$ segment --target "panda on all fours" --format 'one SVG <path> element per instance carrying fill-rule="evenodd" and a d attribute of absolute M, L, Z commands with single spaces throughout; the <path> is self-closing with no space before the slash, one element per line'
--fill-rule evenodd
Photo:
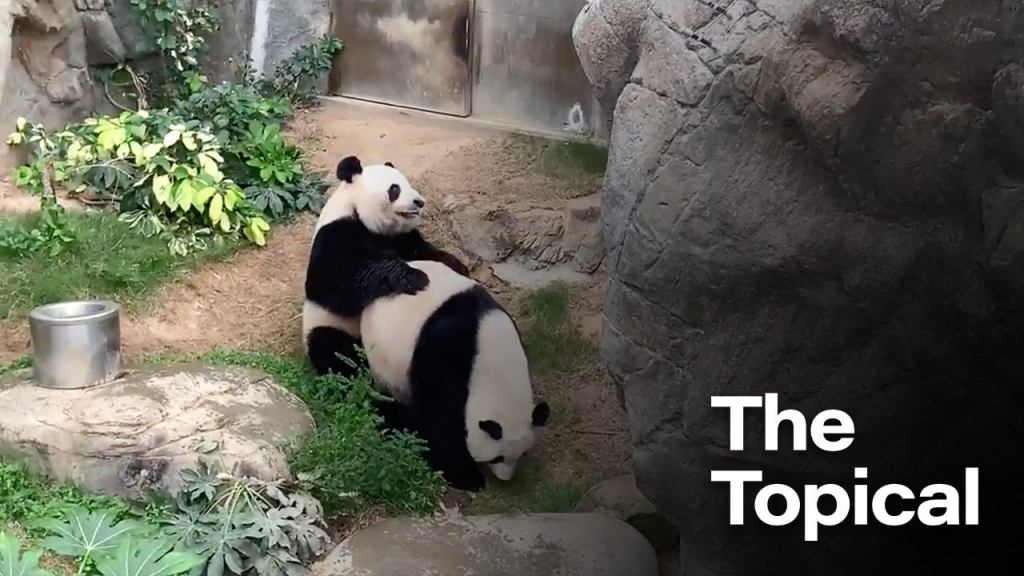
<path fill-rule="evenodd" d="M 432 260 L 441 262 L 459 275 L 468 276 L 468 269 L 454 256 L 433 246 L 424 239 L 418 230 L 423 221 L 424 200 L 403 174 L 390 163 L 362 166 L 358 157 L 350 156 L 339 161 L 336 172 L 340 183 L 324 205 L 315 228 L 305 282 L 305 299 L 302 316 L 303 339 L 307 355 L 315 371 L 321 375 L 331 372 L 350 376 L 355 369 L 340 356 L 355 361 L 355 349 L 360 343 L 359 321 L 362 310 L 378 298 L 396 294 L 414 294 L 426 288 L 429 282 L 427 274 L 406 264 L 411 260 Z"/>
<path fill-rule="evenodd" d="M 498 480 L 511 480 L 520 458 L 534 445 L 539 429 L 546 425 L 550 410 L 545 402 L 534 403 L 527 359 L 514 321 L 482 286 L 436 261 L 413 261 L 408 264 L 429 277 L 427 288 L 414 294 L 402 293 L 376 300 L 364 310 L 359 329 L 376 388 L 393 398 L 377 405 L 388 427 L 413 431 L 427 443 L 427 460 L 454 488 L 476 491 L 486 484 L 479 465 L 487 465 Z"/>

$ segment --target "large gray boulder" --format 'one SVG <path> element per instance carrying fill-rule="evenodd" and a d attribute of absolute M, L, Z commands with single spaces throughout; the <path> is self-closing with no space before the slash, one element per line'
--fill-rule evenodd
<path fill-rule="evenodd" d="M 609 163 L 601 204 L 609 273 L 602 350 L 612 377 L 620 387 L 632 432 L 638 487 L 680 528 L 684 574 L 751 574 L 948 573 L 972 567 L 977 558 L 1014 549 L 1006 533 L 975 529 L 918 531 L 912 528 L 842 526 L 823 530 L 822 543 L 803 543 L 801 521 L 784 528 L 766 527 L 753 516 L 753 488 L 747 488 L 746 526 L 729 526 L 727 486 L 709 482 L 711 469 L 764 469 L 766 481 L 800 485 L 836 482 L 852 491 L 854 467 L 868 466 L 873 483 L 903 482 L 914 490 L 939 481 L 962 487 L 965 466 L 981 466 L 983 525 L 993 526 L 1022 505 L 1006 456 L 1018 450 L 1024 424 L 1024 145 L 1024 18 L 1016 2 L 901 0 L 592 0 L 573 29 L 577 49 L 601 101 L 615 101 Z M 763 418 L 748 414 L 745 452 L 728 451 L 728 414 L 710 408 L 711 395 L 758 395 L 778 391 L 782 406 L 812 415 L 829 407 L 846 410 L 857 424 L 855 442 L 843 453 L 764 451 Z"/>
<path fill-rule="evenodd" d="M 194 365 L 180 365 L 157 370 L 145 369 L 131 372 L 113 383 L 77 390 L 60 390 L 38 387 L 23 374 L 0 379 L 0 456 L 24 461 L 58 481 L 74 483 L 89 491 L 132 497 L 142 496 L 151 490 L 174 492 L 179 484 L 179 470 L 195 467 L 201 455 L 215 449 L 226 467 L 238 474 L 270 480 L 290 477 L 283 449 L 314 426 L 304 404 L 261 372 L 243 368 Z"/>

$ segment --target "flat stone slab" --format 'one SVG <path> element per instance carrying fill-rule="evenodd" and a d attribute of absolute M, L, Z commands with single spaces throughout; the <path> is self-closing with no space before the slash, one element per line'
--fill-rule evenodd
<path fill-rule="evenodd" d="M 243 368 L 187 364 L 158 369 L 135 370 L 112 383 L 80 390 L 60 390 L 38 387 L 29 380 L 27 370 L 0 380 L 0 456 L 24 461 L 58 481 L 69 481 L 88 491 L 131 497 L 141 497 L 147 489 L 174 493 L 179 484 L 179 470 L 195 467 L 202 452 L 216 450 L 226 466 L 236 473 L 268 480 L 290 477 L 282 448 L 314 427 L 304 404 L 262 372 Z"/>
<path fill-rule="evenodd" d="M 488 515 L 445 519 L 400 518 L 382 521 L 351 535 L 323 560 L 312 568 L 315 576 L 658 576 L 657 558 L 650 544 L 631 526 L 608 515 L 572 513 L 566 514 Z"/>

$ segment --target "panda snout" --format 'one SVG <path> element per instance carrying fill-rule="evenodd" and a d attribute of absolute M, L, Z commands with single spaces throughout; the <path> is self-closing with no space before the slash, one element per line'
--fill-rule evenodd
<path fill-rule="evenodd" d="M 413 204 L 416 208 L 421 209 L 423 208 L 425 204 L 424 200 L 420 198 L 417 198 L 413 200 Z"/>

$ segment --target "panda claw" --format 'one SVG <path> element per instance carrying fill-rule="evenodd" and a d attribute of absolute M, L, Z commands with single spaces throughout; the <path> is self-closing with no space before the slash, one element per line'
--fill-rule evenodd
<path fill-rule="evenodd" d="M 406 279 L 402 292 L 406 294 L 413 295 L 426 289 L 429 284 L 429 276 L 421 270 L 416 269 L 412 269 Z"/>

